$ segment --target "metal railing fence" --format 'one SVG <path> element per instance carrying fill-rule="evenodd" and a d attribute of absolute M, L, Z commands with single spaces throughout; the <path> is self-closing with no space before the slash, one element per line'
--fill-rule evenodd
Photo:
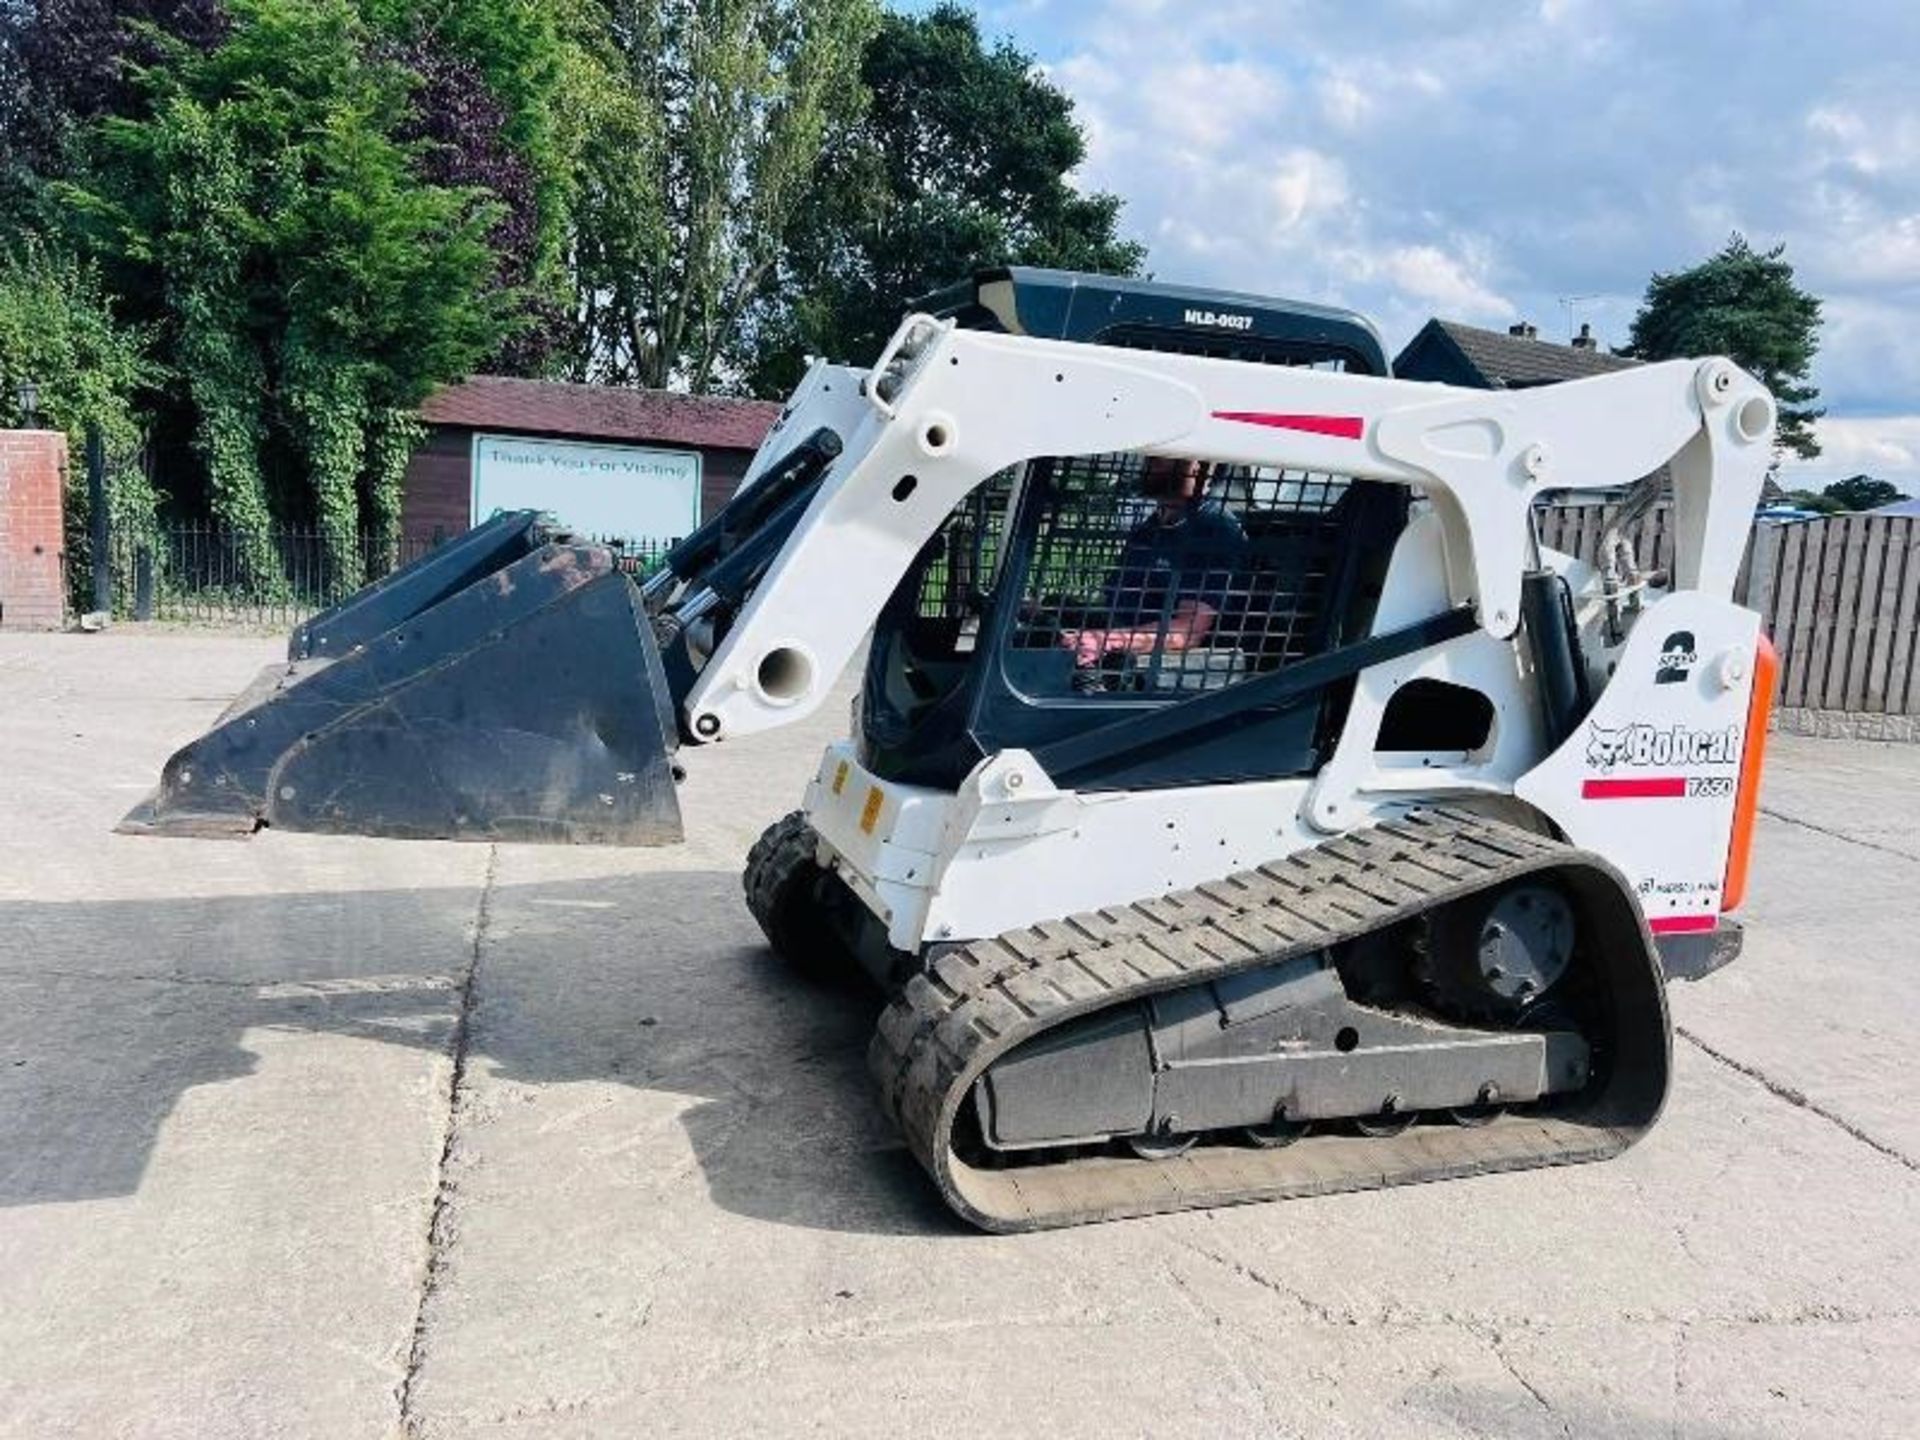
<path fill-rule="evenodd" d="M 209 521 L 162 524 L 144 532 L 112 534 L 106 550 L 113 615 L 115 619 L 276 628 L 294 625 L 434 548 L 431 541 L 407 537 L 395 543 L 371 534 L 358 535 L 345 562 L 326 534 L 313 527 L 277 526 L 266 532 L 264 548 L 270 559 L 264 567 L 254 559 L 258 551 L 234 531 Z M 674 541 L 637 537 L 580 537 L 613 547 L 620 567 L 637 580 L 644 579 Z"/>

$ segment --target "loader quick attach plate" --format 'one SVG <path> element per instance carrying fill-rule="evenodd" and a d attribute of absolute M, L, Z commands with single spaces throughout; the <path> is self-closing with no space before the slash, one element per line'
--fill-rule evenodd
<path fill-rule="evenodd" d="M 954 1211 L 983 1229 L 1014 1232 L 1185 1209 L 1306 1196 L 1608 1158 L 1635 1142 L 1658 1118 L 1668 1087 L 1671 1040 L 1662 978 L 1649 932 L 1623 877 L 1596 855 L 1465 812 L 1434 808 L 1346 835 L 1270 864 L 1186 891 L 1030 927 L 951 950 L 913 978 L 883 1015 L 868 1054 L 884 1105 Z M 1585 942 L 1609 1001 L 1611 1030 L 1587 1088 L 1536 1113 L 1508 1115 L 1481 1126 L 1417 1126 L 1393 1138 L 1315 1134 L 1276 1150 L 1208 1145 L 1162 1160 L 1079 1154 L 998 1168 L 972 1163 L 955 1149 L 956 1124 L 979 1076 L 1024 1043 L 1083 1016 L 1314 953 L 1513 880 L 1552 872 L 1585 917 Z"/>
<path fill-rule="evenodd" d="M 121 823 L 124 832 L 193 836 L 250 834 L 259 827 L 390 837 L 645 845 L 676 843 L 683 836 L 669 754 L 676 736 L 658 652 L 637 591 L 603 547 L 546 544 L 442 598 L 427 588 L 422 609 L 333 658 L 300 660 L 269 667 L 212 731 L 171 757 L 155 794 Z M 404 578 L 387 596 L 408 593 Z"/>

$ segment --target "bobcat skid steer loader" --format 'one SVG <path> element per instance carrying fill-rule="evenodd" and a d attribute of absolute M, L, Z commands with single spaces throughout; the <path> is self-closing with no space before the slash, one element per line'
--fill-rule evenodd
<path fill-rule="evenodd" d="M 1703 974 L 1735 955 L 1774 663 L 1757 616 L 1729 600 L 1769 455 L 1776 408 L 1759 383 L 1723 359 L 1659 363 L 1533 390 L 1482 392 L 1393 380 L 1372 327 L 1349 313 L 1234 294 L 1017 269 L 988 273 L 922 302 L 869 370 L 816 363 L 788 403 L 735 498 L 636 586 L 601 548 L 573 544 L 529 514 L 499 517 L 300 628 L 289 653 L 207 736 L 178 753 L 132 827 L 166 833 L 246 832 L 261 825 L 394 836 L 648 844 L 680 838 L 675 789 L 699 746 L 738 742 L 810 715 L 871 635 L 852 736 L 825 751 L 800 809 L 770 829 L 746 860 L 746 900 L 775 949 L 806 966 L 858 967 L 891 997 L 869 1051 L 880 1099 L 955 1212 L 1001 1231 L 1599 1159 L 1619 1153 L 1654 1123 L 1669 1087 L 1668 977 Z M 1615 528 L 1595 565 L 1538 545 L 1533 510 L 1543 492 L 1626 492 L 1627 517 L 1672 487 L 1672 565 L 1657 572 Z"/>

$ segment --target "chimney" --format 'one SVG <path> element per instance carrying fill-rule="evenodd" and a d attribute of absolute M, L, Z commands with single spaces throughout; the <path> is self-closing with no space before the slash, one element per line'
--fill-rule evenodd
<path fill-rule="evenodd" d="M 1591 331 L 1590 323 L 1582 322 L 1578 334 L 1570 341 L 1572 348 L 1582 350 L 1597 351 L 1597 342 Z"/>
<path fill-rule="evenodd" d="M 1508 334 L 1513 337 L 1531 340 L 1537 339 L 1537 328 L 1531 323 L 1523 320 L 1514 323 L 1509 326 Z"/>

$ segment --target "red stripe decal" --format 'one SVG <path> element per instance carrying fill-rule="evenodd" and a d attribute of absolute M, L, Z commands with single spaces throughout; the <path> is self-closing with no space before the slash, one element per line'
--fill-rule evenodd
<path fill-rule="evenodd" d="M 1658 798 L 1685 798 L 1687 779 L 1683 776 L 1660 777 L 1602 780 L 1589 779 L 1582 783 L 1582 798 L 1592 800 Z"/>
<path fill-rule="evenodd" d="M 1359 441 L 1363 434 L 1363 419 L 1359 417 L 1253 412 L 1213 412 L 1212 418 L 1222 420 Z"/>
<path fill-rule="evenodd" d="M 1677 915 L 1649 918 L 1649 928 L 1655 934 L 1710 932 L 1718 927 L 1718 917 L 1712 915 Z"/>

